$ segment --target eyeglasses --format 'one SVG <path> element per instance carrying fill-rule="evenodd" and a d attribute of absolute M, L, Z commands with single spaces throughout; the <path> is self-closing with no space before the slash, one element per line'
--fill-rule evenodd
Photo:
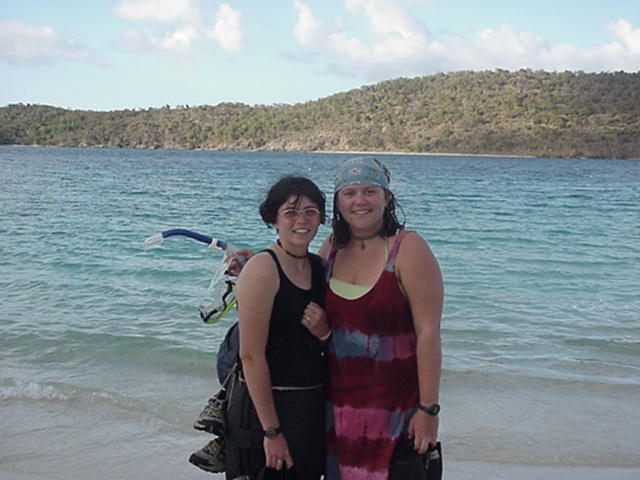
<path fill-rule="evenodd" d="M 321 212 L 318 208 L 309 206 L 303 209 L 297 209 L 292 207 L 286 208 L 280 212 L 283 217 L 288 220 L 296 220 L 301 213 L 308 219 L 317 219 Z"/>

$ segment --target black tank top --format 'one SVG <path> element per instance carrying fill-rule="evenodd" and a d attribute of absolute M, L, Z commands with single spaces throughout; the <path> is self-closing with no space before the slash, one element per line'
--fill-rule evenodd
<path fill-rule="evenodd" d="M 308 303 L 312 301 L 322 306 L 324 302 L 324 285 L 322 260 L 318 255 L 308 254 L 312 272 L 311 286 L 309 290 L 302 289 L 291 282 L 285 274 L 274 251 L 266 249 L 273 259 L 277 267 L 280 283 L 279 289 L 275 296 L 270 320 L 269 333 L 266 349 L 266 354 L 271 376 L 272 386 L 295 387 L 308 387 L 323 383 L 325 374 L 323 348 L 319 340 L 304 327 L 301 322 L 303 313 Z"/>

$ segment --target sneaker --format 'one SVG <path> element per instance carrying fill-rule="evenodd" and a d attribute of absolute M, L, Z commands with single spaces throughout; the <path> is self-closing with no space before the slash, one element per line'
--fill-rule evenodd
<path fill-rule="evenodd" d="M 222 389 L 210 398 L 207 405 L 206 405 L 193 425 L 196 430 L 206 431 L 215 435 L 219 436 L 223 434 L 225 425 L 224 413 L 226 393 L 226 390 Z"/>
<path fill-rule="evenodd" d="M 224 451 L 224 442 L 222 437 L 217 437 L 210 441 L 203 447 L 195 452 L 189 457 L 188 461 L 201 469 L 213 473 L 220 473 L 225 471 L 225 467 L 224 462 L 225 458 Z"/>

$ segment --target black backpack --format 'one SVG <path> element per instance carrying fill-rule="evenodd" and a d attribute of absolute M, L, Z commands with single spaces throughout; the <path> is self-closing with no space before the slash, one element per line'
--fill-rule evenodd
<path fill-rule="evenodd" d="M 217 358 L 217 373 L 220 384 L 223 385 L 233 368 L 239 361 L 239 325 L 237 321 L 227 330 L 223 341 L 219 346 Z"/>

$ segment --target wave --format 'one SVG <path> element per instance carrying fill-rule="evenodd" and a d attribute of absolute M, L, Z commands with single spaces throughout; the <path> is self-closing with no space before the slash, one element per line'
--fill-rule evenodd
<path fill-rule="evenodd" d="M 113 420 L 118 419 L 133 423 L 168 427 L 175 430 L 188 431 L 192 422 L 206 402 L 209 395 L 214 391 L 214 387 L 208 388 L 202 383 L 202 388 L 194 389 L 192 397 L 180 396 L 155 382 L 152 394 L 133 389 L 121 390 L 114 384 L 106 384 L 102 386 L 81 386 L 59 381 L 30 381 L 14 378 L 2 378 L 0 382 L 0 400 L 5 406 L 14 405 L 36 405 L 60 409 L 68 413 L 74 411 L 76 416 L 106 416 Z M 145 377 L 150 380 L 154 377 Z"/>
<path fill-rule="evenodd" d="M 54 385 L 45 385 L 30 381 L 25 381 L 17 380 L 12 383 L 5 381 L 7 384 L 0 385 L 0 400 L 52 400 L 67 401 L 70 397 Z"/>

